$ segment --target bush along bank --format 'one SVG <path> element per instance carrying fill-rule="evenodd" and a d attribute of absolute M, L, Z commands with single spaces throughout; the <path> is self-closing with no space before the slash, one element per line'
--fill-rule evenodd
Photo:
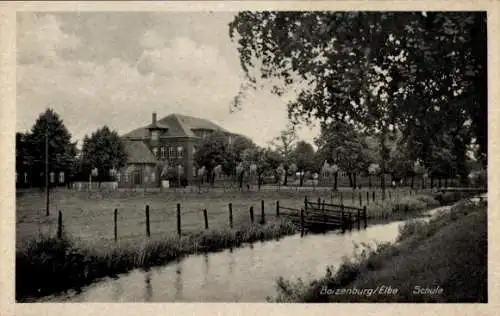
<path fill-rule="evenodd" d="M 115 246 L 102 249 L 85 246 L 64 234 L 61 239 L 51 236 L 41 236 L 37 239 L 31 241 L 22 249 L 16 251 L 16 300 L 20 302 L 56 293 L 70 289 L 77 289 L 106 276 L 113 277 L 136 268 L 147 268 L 168 263 L 185 255 L 214 251 L 241 246 L 247 243 L 275 239 L 296 233 L 296 227 L 286 220 L 282 220 L 261 225 L 252 225 L 240 230 L 210 230 L 194 235 L 178 237 L 173 236 L 162 239 L 153 239 L 145 241 L 142 245 Z"/>
<path fill-rule="evenodd" d="M 347 259 L 336 270 L 333 266 L 327 267 L 326 276 L 307 284 L 301 280 L 291 281 L 280 278 L 277 282 L 278 295 L 269 301 L 282 302 L 487 302 L 487 224 L 486 203 L 479 204 L 462 202 L 451 208 L 450 212 L 444 212 L 429 221 L 421 220 L 412 220 L 401 226 L 396 244 L 384 243 L 375 246 L 361 245 L 362 251 Z"/>

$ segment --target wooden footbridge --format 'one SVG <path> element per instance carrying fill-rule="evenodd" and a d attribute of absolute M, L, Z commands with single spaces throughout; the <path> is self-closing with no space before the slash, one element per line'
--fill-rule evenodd
<path fill-rule="evenodd" d="M 306 196 L 304 200 L 304 204 L 303 208 L 293 208 L 280 205 L 278 207 L 280 216 L 285 216 L 292 220 L 298 227 L 303 234 L 306 231 L 315 231 L 342 230 L 343 233 L 348 230 L 350 231 L 354 228 L 361 229 L 367 229 L 367 223 L 366 206 L 361 208 L 327 203 L 318 198 L 317 202 L 309 201 Z"/>

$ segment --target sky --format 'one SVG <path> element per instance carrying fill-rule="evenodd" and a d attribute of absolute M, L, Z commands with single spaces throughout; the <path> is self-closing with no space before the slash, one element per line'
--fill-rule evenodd
<path fill-rule="evenodd" d="M 121 134 L 150 123 L 153 111 L 161 118 L 172 113 L 177 113 L 207 118 L 229 130 L 250 137 L 259 145 L 266 146 L 287 124 L 287 101 L 294 98 L 293 92 L 281 98 L 270 93 L 266 85 L 261 89 L 247 93 L 238 112 L 231 113 L 231 102 L 240 89 L 243 77 L 236 46 L 229 38 L 228 23 L 232 21 L 235 12 L 158 13 L 148 12 L 70 12 L 45 13 L 17 12 L 17 73 L 16 130 L 24 132 L 29 130 L 39 115 L 49 107 L 57 111 L 76 142 L 105 124 Z M 320 130 L 317 126 L 312 128 L 304 126 L 298 129 L 299 138 L 311 142 Z"/>

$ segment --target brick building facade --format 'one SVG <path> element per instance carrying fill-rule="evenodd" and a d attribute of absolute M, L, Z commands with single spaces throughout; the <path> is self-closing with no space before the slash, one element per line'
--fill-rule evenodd
<path fill-rule="evenodd" d="M 177 114 L 171 114 L 157 121 L 157 114 L 153 112 L 151 124 L 138 128 L 122 136 L 126 152 L 128 157 L 126 166 L 117 172 L 119 187 L 160 187 L 162 177 L 170 170 L 180 171 L 189 184 L 196 176 L 196 167 L 194 163 L 194 154 L 198 145 L 203 138 L 216 131 L 224 132 L 230 139 L 236 135 L 209 121 L 201 118 Z"/>

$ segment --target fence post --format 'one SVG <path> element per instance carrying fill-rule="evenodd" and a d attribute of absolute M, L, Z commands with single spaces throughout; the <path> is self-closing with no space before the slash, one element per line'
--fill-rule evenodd
<path fill-rule="evenodd" d="M 208 217 L 207 210 L 205 209 L 203 209 L 204 221 L 205 225 L 205 229 L 208 230 L 209 226 L 208 228 Z"/>
<path fill-rule="evenodd" d="M 229 221 L 230 227 L 232 230 L 233 226 L 233 218 L 232 207 L 232 203 L 229 203 Z"/>
<path fill-rule="evenodd" d="M 367 227 L 367 213 L 366 206 L 363 207 L 363 212 L 364 226 L 365 230 Z"/>
<path fill-rule="evenodd" d="M 325 208 L 325 200 L 323 200 L 321 207 L 323 217 L 323 221 L 325 225 L 326 228 L 327 225 L 327 218 Z"/>
<path fill-rule="evenodd" d="M 372 194 L 372 199 L 374 203 L 375 201 L 375 191 L 373 191 Z"/>
<path fill-rule="evenodd" d="M 181 207 L 180 203 L 177 203 L 177 232 L 180 237 L 181 235 Z"/>
<path fill-rule="evenodd" d="M 280 216 L 279 211 L 279 201 L 276 201 L 276 217 L 279 217 Z"/>
<path fill-rule="evenodd" d="M 361 215 L 361 211 L 359 208 L 357 211 L 357 229 L 360 230 Z"/>
<path fill-rule="evenodd" d="M 149 205 L 146 205 L 145 209 L 146 217 L 146 236 L 149 237 L 150 237 L 150 227 L 149 210 Z"/>
<path fill-rule="evenodd" d="M 348 222 L 349 227 L 349 231 L 352 231 L 352 212 L 349 212 L 349 217 L 348 215 L 349 224 Z"/>
<path fill-rule="evenodd" d="M 318 197 L 317 204 L 318 204 L 317 209 L 320 210 L 321 208 L 321 199 L 322 198 Z"/>
<path fill-rule="evenodd" d="M 261 223 L 262 225 L 265 224 L 265 215 L 264 200 L 261 200 Z"/>
<path fill-rule="evenodd" d="M 117 240 L 117 209 L 114 209 L 114 239 L 116 243 Z"/>
<path fill-rule="evenodd" d="M 308 201 L 307 196 L 305 196 L 304 203 L 304 210 L 307 211 L 307 205 Z"/>
<path fill-rule="evenodd" d="M 58 219 L 57 234 L 57 238 L 60 239 L 62 238 L 62 213 L 60 210 L 58 213 Z"/>
<path fill-rule="evenodd" d="M 342 233 L 345 233 L 345 230 L 346 226 L 345 219 L 344 206 L 345 205 L 341 204 L 341 215 L 342 229 Z"/>
<path fill-rule="evenodd" d="M 343 192 L 340 192 L 340 202 L 342 206 L 343 204 Z"/>
<path fill-rule="evenodd" d="M 250 206 L 250 218 L 252 225 L 254 222 L 254 213 L 253 206 Z"/>
<path fill-rule="evenodd" d="M 302 237 L 304 234 L 304 226 L 305 222 L 304 217 L 304 209 L 301 208 L 300 219 L 301 235 Z"/>
<path fill-rule="evenodd" d="M 366 194 L 367 205 L 369 205 L 370 198 L 369 195 L 369 191 L 367 191 Z"/>

